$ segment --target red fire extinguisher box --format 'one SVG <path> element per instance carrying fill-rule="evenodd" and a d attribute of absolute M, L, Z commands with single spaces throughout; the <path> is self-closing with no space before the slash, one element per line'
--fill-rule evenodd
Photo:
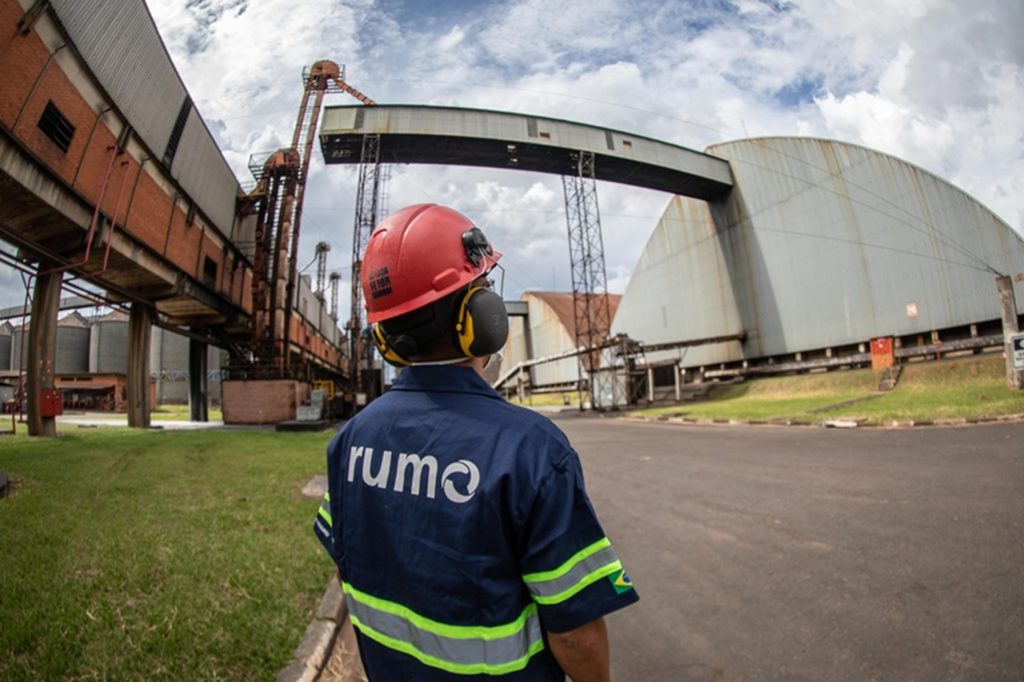
<path fill-rule="evenodd" d="M 871 349 L 872 369 L 876 371 L 881 371 L 895 364 L 894 345 L 894 339 L 891 337 L 875 338 L 870 343 Z"/>
<path fill-rule="evenodd" d="M 40 400 L 40 415 L 43 417 L 55 417 L 63 414 L 62 405 L 62 392 L 58 389 L 42 389 Z"/>

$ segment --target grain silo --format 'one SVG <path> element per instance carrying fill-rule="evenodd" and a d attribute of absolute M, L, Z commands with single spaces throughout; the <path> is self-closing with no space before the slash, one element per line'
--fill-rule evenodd
<path fill-rule="evenodd" d="M 685 369 L 687 378 L 739 375 L 869 362 L 868 342 L 877 338 L 893 338 L 897 358 L 934 356 L 940 351 L 979 349 L 1003 344 L 995 274 L 1024 272 L 1024 242 L 1013 229 L 973 198 L 946 181 L 900 159 L 851 144 L 819 139 L 761 138 L 718 144 L 706 151 L 729 161 L 736 185 L 728 200 L 717 206 L 678 196 L 670 201 L 632 275 L 611 330 L 662 347 L 707 338 L 743 337 L 739 340 L 647 352 L 647 363 Z M 1015 283 L 1018 299 L 1024 298 L 1024 282 Z"/>
<path fill-rule="evenodd" d="M 128 316 L 120 311 L 114 311 L 106 315 L 93 319 L 91 329 L 91 338 L 88 367 L 88 371 L 94 374 L 127 374 Z"/>
<path fill-rule="evenodd" d="M 75 312 L 58 321 L 57 334 L 57 345 L 55 363 L 55 370 L 57 374 L 86 374 L 89 370 L 90 334 L 89 325 L 79 313 Z"/>
<path fill-rule="evenodd" d="M 9 323 L 5 322 L 0 325 L 0 371 L 11 370 L 11 357 L 12 335 L 13 328 Z"/>

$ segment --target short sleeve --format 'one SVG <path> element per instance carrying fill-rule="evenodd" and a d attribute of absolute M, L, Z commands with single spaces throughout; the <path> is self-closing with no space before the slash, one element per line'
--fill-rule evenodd
<path fill-rule="evenodd" d="M 546 630 L 557 633 L 569 631 L 637 601 L 638 595 L 597 518 L 586 492 L 578 456 L 573 452 L 543 482 L 528 514 L 523 532 L 524 541 L 520 559 L 523 580 L 538 608 L 541 620 Z"/>

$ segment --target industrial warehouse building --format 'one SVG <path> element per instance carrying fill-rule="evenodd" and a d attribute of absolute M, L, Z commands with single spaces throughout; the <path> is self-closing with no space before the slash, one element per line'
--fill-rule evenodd
<path fill-rule="evenodd" d="M 123 410 L 126 394 L 128 316 L 118 310 L 94 316 L 84 316 L 78 312 L 68 314 L 58 321 L 56 363 L 56 385 L 61 391 L 65 409 Z M 189 339 L 159 327 L 151 329 L 150 362 L 151 377 L 150 396 L 151 404 L 186 404 L 188 400 L 188 377 Z M 23 360 L 22 344 L 32 344 L 31 329 L 5 323 L 0 326 L 0 402 L 14 397 Z M 219 348 L 209 347 L 207 351 L 209 397 L 214 404 L 219 404 L 222 352 Z"/>
<path fill-rule="evenodd" d="M 951 184 L 905 161 L 852 144 L 809 138 L 762 138 L 712 145 L 706 152 L 729 161 L 736 185 L 725 201 L 715 204 L 679 196 L 672 198 L 648 241 L 614 315 L 611 331 L 649 345 L 679 345 L 645 354 L 640 362 L 650 369 L 676 367 L 682 381 L 795 370 L 870 364 L 870 340 L 891 337 L 897 358 L 932 357 L 942 352 L 997 347 L 1003 343 L 996 275 L 1017 275 L 1016 296 L 1024 298 L 1024 242 L 1014 230 L 974 199 Z M 563 361 L 534 367 L 530 379 L 535 386 L 575 380 L 575 362 Z M 671 385 L 677 380 L 672 371 L 649 372 L 652 382 Z M 520 360 L 515 332 L 506 351 L 510 367 Z M 689 341 L 730 336 L 737 339 L 688 347 Z M 533 359 L 559 350 L 548 344 L 529 353 Z M 573 348 L 572 334 L 564 334 L 561 351 Z M 526 294 L 527 300 L 552 296 Z"/>
<path fill-rule="evenodd" d="M 511 368 L 531 359 L 538 359 L 561 354 L 576 347 L 573 296 L 571 292 L 525 292 L 522 299 L 527 305 L 527 317 L 511 317 L 510 322 L 509 339 L 503 351 L 503 367 Z M 556 360 L 536 365 L 530 371 L 531 390 L 563 390 L 575 387 L 580 376 L 577 357 L 566 357 Z M 609 295 L 610 314 L 613 318 L 622 296 Z"/>
<path fill-rule="evenodd" d="M 115 310 L 88 317 L 76 311 L 64 315 L 58 322 L 56 362 L 57 388 L 61 388 L 65 409 L 123 410 L 126 396 L 126 377 L 128 357 L 128 314 Z M 153 325 L 150 336 L 150 404 L 187 404 L 189 395 L 189 338 Z M 0 323 L 0 402 L 14 397 L 23 360 L 22 338 L 31 345 L 31 330 L 20 326 L 21 314 L 12 319 L 20 324 Z M 303 274 L 296 295 L 296 308 L 306 320 L 311 320 L 336 345 L 341 342 L 342 333 L 322 296 L 313 292 L 311 278 Z M 207 393 L 212 404 L 220 404 L 222 399 L 221 385 L 222 369 L 226 361 L 222 349 L 210 345 L 207 349 Z M 2 311 L 9 316 L 13 309 Z"/>

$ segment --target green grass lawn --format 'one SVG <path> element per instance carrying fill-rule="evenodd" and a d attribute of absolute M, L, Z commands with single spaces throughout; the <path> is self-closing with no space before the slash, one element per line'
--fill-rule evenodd
<path fill-rule="evenodd" d="M 940 362 L 906 364 L 896 389 L 875 399 L 821 414 L 825 418 L 841 417 L 860 418 L 873 423 L 912 420 L 916 421 L 942 419 L 993 417 L 1003 415 L 1024 413 L 1024 391 L 1011 392 L 1006 386 L 1004 362 L 1001 355 L 995 354 Z"/>
<path fill-rule="evenodd" d="M 635 413 L 651 416 L 677 414 L 697 419 L 780 420 L 809 423 L 839 418 L 852 418 L 880 424 L 910 420 L 918 421 L 953 418 L 975 418 L 1024 413 L 1024 392 L 1012 392 L 1006 389 L 1002 355 L 994 354 L 906 365 L 897 388 L 886 394 L 877 393 L 877 376 L 869 369 L 750 380 L 741 384 L 723 386 L 714 390 L 709 401 L 639 410 Z M 829 406 L 863 398 L 858 403 L 829 410 Z"/>
<path fill-rule="evenodd" d="M 150 679 L 267 679 L 289 661 L 333 569 L 310 530 L 319 502 L 302 498 L 299 491 L 312 475 L 325 470 L 324 449 L 331 434 L 282 434 L 271 432 L 161 432 L 106 428 L 76 432 L 53 439 L 8 438 L 0 440 L 0 465 L 15 481 L 13 493 L 0 500 L 0 679 L 115 678 Z"/>

